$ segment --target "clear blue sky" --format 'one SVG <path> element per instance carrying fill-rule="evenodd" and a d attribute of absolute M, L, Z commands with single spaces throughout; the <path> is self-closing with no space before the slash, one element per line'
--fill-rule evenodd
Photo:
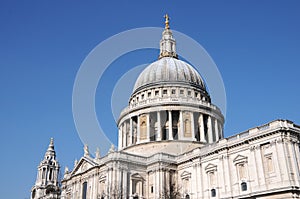
<path fill-rule="evenodd" d="M 54 136 L 57 155 L 63 169 L 66 164 L 72 169 L 74 160 L 81 158 L 83 146 L 76 132 L 72 114 L 72 89 L 76 74 L 82 62 L 91 50 L 102 41 L 115 34 L 133 28 L 154 26 L 155 27 L 163 26 L 163 15 L 167 12 L 172 17 L 171 28 L 184 33 L 198 41 L 211 56 L 219 68 L 225 84 L 227 96 L 227 115 L 225 129 L 226 137 L 278 118 L 288 119 L 300 124 L 300 96 L 299 92 L 300 78 L 300 25 L 300 6 L 299 1 L 184 1 L 28 1 L 1 0 L 0 5 L 0 84 L 1 92 L 0 103 L 1 161 L 0 174 L 1 178 L 0 185 L 1 198 L 12 199 L 28 199 L 36 177 L 36 169 L 48 145 L 50 138 Z M 97 106 L 109 107 L 111 91 L 115 82 L 114 73 L 119 75 L 137 64 L 150 62 L 156 60 L 158 52 L 149 50 L 126 55 L 115 62 L 101 83 L 109 85 L 104 99 L 97 93 Z M 108 109 L 98 114 L 104 129 L 116 144 L 117 129 L 111 113 Z"/>

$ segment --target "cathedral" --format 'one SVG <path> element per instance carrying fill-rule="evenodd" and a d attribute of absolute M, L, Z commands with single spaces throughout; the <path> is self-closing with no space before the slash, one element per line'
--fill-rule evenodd
<path fill-rule="evenodd" d="M 121 113 L 117 122 L 118 128 L 118 150 L 113 145 L 105 156 L 101 157 L 99 150 L 94 157 L 89 154 L 88 146 L 84 146 L 84 153 L 80 160 L 76 161 L 72 170 L 65 168 L 62 180 L 58 180 L 60 166 L 56 159 L 53 138 L 51 141 L 45 155 L 38 168 L 36 183 L 31 190 L 31 199 L 161 199 L 210 199 L 249 198 L 254 199 L 281 198 L 300 198 L 300 151 L 299 143 L 300 127 L 289 120 L 275 120 L 261 126 L 255 127 L 241 133 L 225 138 L 223 130 L 224 117 L 220 109 L 212 103 L 204 81 L 198 72 L 189 64 L 178 59 L 176 51 L 176 43 L 169 25 L 169 20 L 166 15 L 165 27 L 160 42 L 160 52 L 158 60 L 152 63 L 144 69 L 136 80 L 128 105 Z"/>

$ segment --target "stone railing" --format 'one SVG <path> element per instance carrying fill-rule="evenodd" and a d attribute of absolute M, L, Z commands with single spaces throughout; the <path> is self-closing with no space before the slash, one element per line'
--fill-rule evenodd
<path fill-rule="evenodd" d="M 259 134 L 280 128 L 296 128 L 300 131 L 300 126 L 296 125 L 292 122 L 287 120 L 276 120 L 269 123 L 253 128 L 250 129 L 241 133 L 222 139 L 217 142 L 211 144 L 207 144 L 200 148 L 198 148 L 183 154 L 178 157 L 182 161 L 186 159 L 188 160 L 194 156 L 198 156 L 202 154 L 206 154 L 210 151 L 214 151 L 218 149 L 229 145 L 230 144 L 241 141 L 250 136 L 258 135 Z"/>
<path fill-rule="evenodd" d="M 180 105 L 180 104 L 184 105 L 188 105 L 197 106 L 207 107 L 220 112 L 220 109 L 216 106 L 208 102 L 204 101 L 201 100 L 197 98 L 185 97 L 160 97 L 156 98 L 151 98 L 143 100 L 138 101 L 140 102 L 131 103 L 128 107 L 124 108 L 120 114 L 120 118 L 130 111 L 131 110 L 132 111 L 136 109 L 147 108 L 145 107 L 154 106 L 168 104 Z"/>

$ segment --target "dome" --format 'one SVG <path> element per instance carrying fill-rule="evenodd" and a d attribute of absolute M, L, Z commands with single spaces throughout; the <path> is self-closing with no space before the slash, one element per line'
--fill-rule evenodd
<path fill-rule="evenodd" d="M 137 79 L 134 87 L 133 92 L 134 93 L 139 90 L 149 86 L 155 85 L 170 84 L 183 84 L 192 86 L 200 89 L 206 91 L 204 82 L 199 74 L 192 66 L 185 62 L 172 57 L 164 57 L 147 66 L 142 72 Z"/>
<path fill-rule="evenodd" d="M 119 139 L 119 149 L 129 153 L 150 156 L 162 152 L 175 155 L 182 154 L 185 150 L 189 150 L 216 142 L 223 138 L 223 130 L 224 118 L 219 108 L 212 104 L 204 82 L 200 75 L 193 66 L 184 61 L 179 60 L 176 51 L 176 43 L 169 26 L 169 19 L 166 14 L 165 28 L 160 41 L 160 53 L 157 60 L 149 65 L 141 72 L 136 81 L 127 107 L 125 107 L 121 113 L 117 122 Z"/>

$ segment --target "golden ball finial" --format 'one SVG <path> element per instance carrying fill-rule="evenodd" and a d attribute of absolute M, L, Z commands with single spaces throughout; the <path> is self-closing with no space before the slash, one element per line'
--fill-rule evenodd
<path fill-rule="evenodd" d="M 169 14 L 165 14 L 164 16 L 165 20 L 165 29 L 170 29 L 169 24 L 169 19 L 170 19 L 168 15 Z"/>

